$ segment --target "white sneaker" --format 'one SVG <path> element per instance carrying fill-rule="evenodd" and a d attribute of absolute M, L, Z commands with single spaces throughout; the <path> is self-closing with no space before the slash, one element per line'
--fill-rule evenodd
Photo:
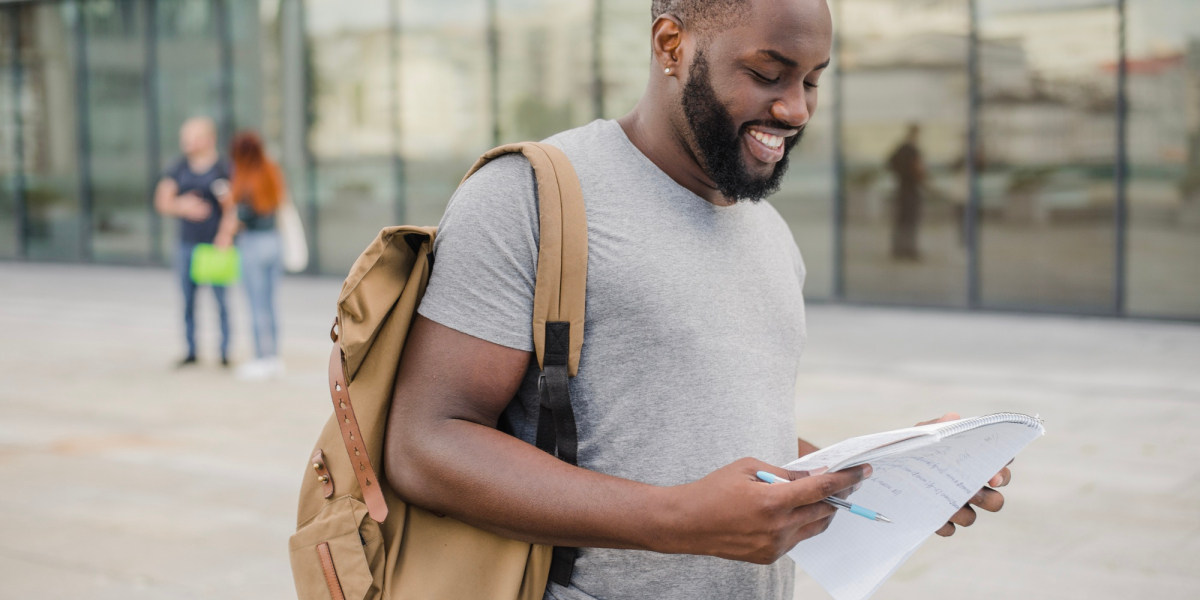
<path fill-rule="evenodd" d="M 237 379 L 245 381 L 264 381 L 276 378 L 283 375 L 285 370 L 282 360 L 277 357 L 271 358 L 257 359 L 244 363 L 238 367 L 235 376 Z"/>

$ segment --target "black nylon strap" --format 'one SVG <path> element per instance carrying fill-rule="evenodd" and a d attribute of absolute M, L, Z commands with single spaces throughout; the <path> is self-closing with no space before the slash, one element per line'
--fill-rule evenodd
<path fill-rule="evenodd" d="M 539 381 L 539 416 L 536 440 L 537 447 L 572 465 L 577 465 L 578 438 L 569 389 L 568 363 L 570 332 L 570 322 L 547 322 L 545 333 L 545 347 L 542 372 Z M 569 586 L 578 549 L 569 547 L 554 547 L 549 577 L 551 581 L 562 586 Z"/>

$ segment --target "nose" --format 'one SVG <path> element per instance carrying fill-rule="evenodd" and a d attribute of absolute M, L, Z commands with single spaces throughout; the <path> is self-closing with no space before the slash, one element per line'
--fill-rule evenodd
<path fill-rule="evenodd" d="M 772 104 L 770 112 L 773 118 L 797 129 L 806 125 L 811 115 L 808 107 L 804 84 L 792 88 L 782 97 L 775 100 Z"/>

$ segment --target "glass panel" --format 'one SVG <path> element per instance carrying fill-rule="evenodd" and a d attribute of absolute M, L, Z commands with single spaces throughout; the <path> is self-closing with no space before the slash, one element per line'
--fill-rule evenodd
<path fill-rule="evenodd" d="M 651 3 L 644 0 L 598 0 L 603 2 L 601 10 L 602 29 L 601 38 L 601 63 L 605 118 L 618 118 L 628 113 L 641 97 L 648 81 L 650 60 Z"/>
<path fill-rule="evenodd" d="M 1118 15 L 1113 2 L 1080 2 L 1073 0 L 981 0 L 979 6 L 981 49 L 981 88 L 980 137 L 982 146 L 980 267 L 981 299 L 986 306 L 1093 312 L 1111 311 L 1114 298 L 1114 201 L 1115 110 Z"/>
<path fill-rule="evenodd" d="M 833 208 L 836 179 L 834 168 L 833 109 L 836 102 L 834 80 L 836 66 L 831 64 L 821 78 L 819 90 L 819 105 L 805 129 L 802 140 L 789 156 L 789 168 L 779 192 L 769 199 L 772 204 L 786 220 L 801 252 L 806 268 L 804 296 L 809 299 L 828 299 L 832 297 L 834 274 L 833 268 L 834 232 Z"/>
<path fill-rule="evenodd" d="M 490 114 L 488 59 L 486 37 L 486 4 L 480 0 L 444 0 L 437 3 L 403 0 L 401 10 L 403 25 L 400 74 L 401 80 L 402 150 L 405 162 L 407 209 L 405 222 L 417 224 L 437 224 L 448 201 L 460 180 L 479 155 L 491 146 L 492 118 Z"/>
<path fill-rule="evenodd" d="M 575 0 L 498 0 L 500 125 L 502 143 L 541 139 L 591 121 L 595 113 L 592 98 L 593 75 L 591 43 L 592 3 Z"/>
<path fill-rule="evenodd" d="M 16 214 L 17 172 L 18 168 L 16 152 L 16 108 L 14 100 L 14 77 L 16 70 L 12 68 L 14 36 L 15 14 L 18 9 L 14 7 L 0 7 L 0 258 L 11 258 L 17 256 L 19 240 Z"/>
<path fill-rule="evenodd" d="M 859 301 L 950 306 L 966 305 L 966 254 L 962 234 L 962 217 L 968 192 L 965 161 L 968 96 L 967 56 L 968 52 L 969 16 L 967 0 L 843 0 L 841 4 L 841 59 L 843 67 L 845 180 L 846 222 L 844 236 L 846 297 Z"/>
<path fill-rule="evenodd" d="M 145 26 L 142 2 L 107 0 L 89 0 L 81 4 L 84 19 L 88 76 L 87 99 L 89 117 L 92 194 L 92 256 L 100 262 L 145 262 L 149 260 L 150 238 L 149 185 L 147 181 L 147 145 L 145 90 Z"/>
<path fill-rule="evenodd" d="M 1128 92 L 1129 96 L 1128 147 L 1130 174 L 1128 185 L 1127 307 L 1130 314 L 1200 318 L 1200 4 L 1190 0 L 1128 0 Z"/>
<path fill-rule="evenodd" d="M 263 90 L 262 47 L 260 41 L 260 7 L 258 2 L 226 1 L 233 55 L 232 93 L 233 99 L 233 121 L 235 130 L 245 129 L 254 131 L 262 135 L 263 121 Z"/>
<path fill-rule="evenodd" d="M 218 121 L 222 113 L 220 93 L 220 45 L 214 0 L 157 0 L 158 44 L 157 58 L 159 70 L 157 74 L 160 145 L 160 163 L 164 169 L 180 158 L 179 130 L 184 121 L 193 116 L 206 116 Z M 163 229 L 163 256 L 174 256 L 178 230 L 175 224 L 167 224 Z M 222 139 L 222 155 L 225 150 Z"/>
<path fill-rule="evenodd" d="M 74 3 L 35 3 L 20 7 L 21 31 L 21 56 L 24 78 L 20 103 L 29 226 L 28 254 L 31 258 L 69 260 L 80 258 L 80 222 L 77 99 L 76 90 L 75 35 L 76 15 Z"/>
<path fill-rule="evenodd" d="M 330 273 L 344 275 L 359 254 L 383 228 L 395 222 L 395 178 L 391 156 L 394 148 L 390 115 L 392 98 L 389 88 L 391 63 L 387 0 L 362 0 L 349 12 L 340 0 L 309 0 L 306 4 L 307 39 L 310 51 L 313 95 L 310 99 L 313 119 L 309 135 L 310 147 L 316 162 L 319 256 L 321 270 Z"/>

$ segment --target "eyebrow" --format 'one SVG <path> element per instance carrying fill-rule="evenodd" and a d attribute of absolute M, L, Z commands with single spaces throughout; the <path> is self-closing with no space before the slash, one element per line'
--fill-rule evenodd
<path fill-rule="evenodd" d="M 782 64 L 790 68 L 794 68 L 798 66 L 798 62 L 774 50 L 768 49 L 763 49 L 758 51 L 759 55 L 765 56 Z M 832 60 L 827 58 L 824 62 L 814 68 L 813 70 L 820 70 L 829 66 Z"/>

